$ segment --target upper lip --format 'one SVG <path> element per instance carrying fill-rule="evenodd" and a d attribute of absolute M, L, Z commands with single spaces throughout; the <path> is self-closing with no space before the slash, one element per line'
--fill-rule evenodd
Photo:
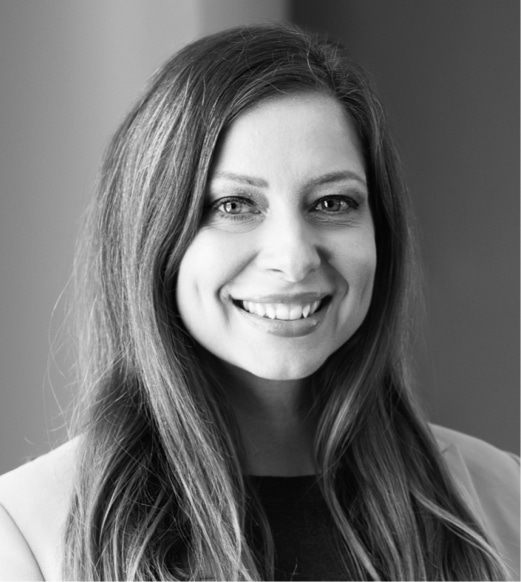
<path fill-rule="evenodd" d="M 275 303 L 282 304 L 305 304 L 312 303 L 316 301 L 320 301 L 332 294 L 324 292 L 304 292 L 302 293 L 279 293 L 264 295 L 252 295 L 236 297 L 231 297 L 235 301 L 249 301 L 255 303 L 262 303 L 271 304 Z"/>

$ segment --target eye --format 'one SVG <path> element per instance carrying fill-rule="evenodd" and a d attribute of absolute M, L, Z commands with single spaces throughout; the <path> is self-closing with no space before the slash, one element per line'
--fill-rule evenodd
<path fill-rule="evenodd" d="M 354 200 L 348 197 L 335 195 L 322 198 L 315 204 L 314 209 L 315 210 L 329 214 L 347 213 L 358 208 L 358 203 Z"/>
<path fill-rule="evenodd" d="M 216 199 L 205 206 L 203 220 L 206 225 L 228 225 L 238 223 L 249 224 L 256 221 L 263 212 L 256 201 L 246 196 L 227 196 Z"/>
<path fill-rule="evenodd" d="M 218 211 L 228 215 L 238 215 L 245 214 L 249 213 L 253 211 L 253 203 L 249 200 L 238 198 L 229 198 L 217 202 L 213 207 Z"/>

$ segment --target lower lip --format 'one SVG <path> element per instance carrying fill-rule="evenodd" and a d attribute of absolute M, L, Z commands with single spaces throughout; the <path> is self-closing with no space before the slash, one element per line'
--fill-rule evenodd
<path fill-rule="evenodd" d="M 324 320 L 331 303 L 312 315 L 304 319 L 292 320 L 284 320 L 272 319 L 253 314 L 241 308 L 234 305 L 233 306 L 246 320 L 262 331 L 281 337 L 300 337 L 308 335 L 314 332 Z"/>

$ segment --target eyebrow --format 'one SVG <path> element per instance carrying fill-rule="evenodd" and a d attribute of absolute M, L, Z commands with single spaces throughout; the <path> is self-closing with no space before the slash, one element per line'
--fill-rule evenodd
<path fill-rule="evenodd" d="M 219 171 L 214 174 L 213 178 L 216 179 L 222 179 L 222 178 L 249 185 L 254 186 L 261 188 L 268 188 L 268 182 L 263 179 L 251 176 L 224 171 Z"/>
<path fill-rule="evenodd" d="M 306 183 L 306 187 L 318 186 L 331 183 L 343 181 L 354 181 L 359 182 L 362 186 L 366 187 L 367 185 L 365 178 L 356 172 L 352 171 L 339 171 L 335 172 L 332 172 L 321 175 L 316 178 L 312 179 Z"/>
<path fill-rule="evenodd" d="M 350 180 L 359 182 L 362 186 L 366 187 L 367 186 L 365 178 L 356 172 L 350 171 L 337 171 L 324 174 L 310 180 L 305 185 L 306 188 L 342 181 Z M 226 179 L 245 184 L 261 188 L 267 188 L 269 185 L 267 181 L 261 178 L 247 175 L 224 171 L 215 172 L 214 179 Z"/>

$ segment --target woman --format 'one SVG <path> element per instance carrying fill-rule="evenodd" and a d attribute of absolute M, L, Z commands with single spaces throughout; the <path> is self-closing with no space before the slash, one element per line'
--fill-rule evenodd
<path fill-rule="evenodd" d="M 516 578 L 517 464 L 512 457 L 476 439 L 426 424 L 409 393 L 407 342 L 415 268 L 406 195 L 382 111 L 366 77 L 337 44 L 282 25 L 229 30 L 192 43 L 165 64 L 117 132 L 107 152 L 76 267 L 83 310 L 79 364 L 83 401 L 75 440 L 3 477 L 0 482 L 0 562 L 7 577 L 27 579 L 228 579 L 489 580 Z"/>

